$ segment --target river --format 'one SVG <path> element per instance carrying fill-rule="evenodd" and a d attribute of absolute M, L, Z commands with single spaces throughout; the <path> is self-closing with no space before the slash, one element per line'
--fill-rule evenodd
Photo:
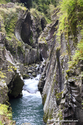
<path fill-rule="evenodd" d="M 40 76 L 41 75 L 36 75 L 38 76 L 32 79 L 25 79 L 24 81 L 25 85 L 24 85 L 22 93 L 23 93 L 23 96 L 21 98 L 13 99 L 10 100 L 11 105 L 13 113 L 13 120 L 17 121 L 16 122 L 16 125 L 26 125 L 27 122 L 28 124 L 29 125 L 45 125 L 43 121 L 43 111 L 42 100 L 39 90 L 38 92 L 38 87 L 37 87 Z M 23 124 L 24 123 L 26 124 Z"/>

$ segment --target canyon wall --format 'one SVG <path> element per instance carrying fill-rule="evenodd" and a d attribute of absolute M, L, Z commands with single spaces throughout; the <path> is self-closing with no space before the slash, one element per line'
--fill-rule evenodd
<path fill-rule="evenodd" d="M 47 123 L 47 125 L 59 125 L 57 124 L 64 125 L 82 125 L 83 123 L 83 118 L 82 120 L 83 115 L 83 111 L 82 106 L 83 106 L 82 102 L 83 96 L 83 88 L 82 86 L 83 82 L 81 73 L 82 73 L 83 62 L 81 59 L 78 64 L 72 64 L 69 68 L 69 61 L 72 60 L 72 57 L 75 53 L 76 48 L 77 50 L 77 43 L 79 43 L 81 39 L 80 31 L 77 35 L 77 40 L 75 41 L 73 41 L 73 35 L 69 36 L 69 42 L 66 40 L 65 35 L 63 32 L 60 36 L 60 42 L 58 39 L 58 34 L 57 36 L 59 21 L 58 22 L 59 17 L 57 16 L 57 12 L 59 12 L 59 9 L 56 9 L 54 14 L 52 17 L 53 22 L 48 27 L 47 25 L 44 31 L 40 37 L 38 42 L 42 53 L 43 58 L 45 59 L 45 63 L 42 75 L 38 86 L 40 91 L 42 95 L 42 100 L 44 107 L 44 114 L 43 118 L 45 123 Z M 46 47 L 48 49 L 45 49 L 45 45 Z M 43 39 L 44 37 L 44 41 Z"/>

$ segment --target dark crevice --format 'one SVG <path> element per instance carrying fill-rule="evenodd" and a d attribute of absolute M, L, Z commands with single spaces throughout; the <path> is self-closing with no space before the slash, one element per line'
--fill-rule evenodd
<path fill-rule="evenodd" d="M 46 22 L 47 23 L 44 17 L 41 19 L 41 26 L 43 31 L 46 26 Z"/>
<path fill-rule="evenodd" d="M 43 61 L 43 58 L 40 52 L 40 61 Z"/>
<path fill-rule="evenodd" d="M 26 18 L 22 24 L 21 37 L 24 42 L 30 45 L 31 44 L 29 39 L 31 34 L 30 25 L 31 27 L 31 18 L 30 13 L 28 13 Z"/>
<path fill-rule="evenodd" d="M 60 58 L 59 60 L 60 54 L 60 50 L 57 50 L 56 53 L 57 60 L 58 72 L 59 77 L 58 78 L 58 82 L 60 87 L 60 91 L 62 91 L 63 87 L 62 89 L 62 76 L 60 63 Z"/>

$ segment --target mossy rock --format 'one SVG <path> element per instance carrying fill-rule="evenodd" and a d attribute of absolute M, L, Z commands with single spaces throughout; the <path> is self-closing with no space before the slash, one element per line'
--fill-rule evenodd
<path fill-rule="evenodd" d="M 47 97 L 47 95 L 45 94 L 42 100 L 42 104 L 44 105 Z"/>
<path fill-rule="evenodd" d="M 32 74 L 33 77 L 36 77 L 36 73 L 34 71 Z"/>
<path fill-rule="evenodd" d="M 47 123 L 48 117 L 48 113 L 44 113 L 43 120 L 46 124 Z"/>
<path fill-rule="evenodd" d="M 63 91 L 59 92 L 58 93 L 56 89 L 55 93 L 57 104 L 59 105 L 61 100 Z"/>
<path fill-rule="evenodd" d="M 27 9 L 20 4 L 14 3 L 16 4 L 12 3 L 7 3 L 9 4 L 4 4 L 0 5 L 0 15 L 1 29 L 0 29 L 3 34 L 5 34 L 6 38 L 5 36 L 5 45 L 7 49 L 11 52 L 11 54 L 16 56 L 22 54 L 23 54 L 24 57 L 24 52 L 25 54 L 23 47 L 23 42 L 19 41 L 15 36 L 15 32 L 14 34 L 16 26 L 19 16 L 22 15 L 22 17 L 25 13 Z"/>
<path fill-rule="evenodd" d="M 27 74 L 23 74 L 23 79 L 26 79 L 31 77 Z"/>
<path fill-rule="evenodd" d="M 49 109 L 51 110 L 48 115 L 48 119 L 53 119 L 53 109 Z"/>

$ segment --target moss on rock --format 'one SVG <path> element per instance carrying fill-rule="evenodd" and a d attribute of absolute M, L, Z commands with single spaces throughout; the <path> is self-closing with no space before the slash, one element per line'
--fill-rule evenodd
<path fill-rule="evenodd" d="M 8 105 L 2 104 L 0 104 L 0 125 L 15 125 L 15 123 L 16 122 L 12 121 L 12 112 Z"/>
<path fill-rule="evenodd" d="M 6 4 L 0 5 L 0 15 L 1 29 L 0 28 L 2 35 L 3 33 L 6 37 L 5 36 L 6 41 L 5 44 L 7 49 L 11 51 L 10 52 L 14 55 L 18 54 L 19 56 L 19 53 L 23 53 L 24 52 L 23 49 L 23 43 L 16 38 L 14 32 L 15 32 L 15 28 L 20 15 L 24 15 L 27 9 L 20 4 L 14 3 L 16 4 L 12 3 L 10 3 Z M 19 51 L 20 49 L 21 51 L 21 52 Z"/>
<path fill-rule="evenodd" d="M 27 74 L 23 74 L 23 79 L 24 79 L 31 77 Z"/>
<path fill-rule="evenodd" d="M 47 123 L 48 117 L 48 113 L 44 113 L 43 120 L 46 124 Z"/>
<path fill-rule="evenodd" d="M 42 104 L 44 105 L 46 100 L 47 95 L 45 94 L 42 100 Z"/>

